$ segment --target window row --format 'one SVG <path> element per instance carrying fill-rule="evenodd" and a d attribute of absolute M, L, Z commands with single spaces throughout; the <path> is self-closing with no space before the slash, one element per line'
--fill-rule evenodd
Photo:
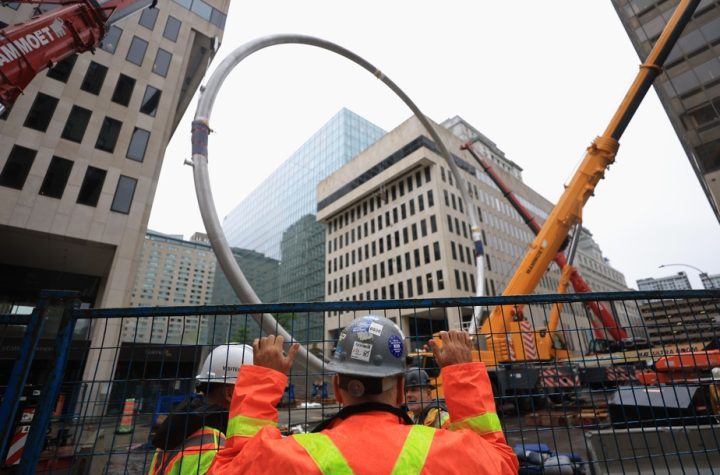
<path fill-rule="evenodd" d="M 354 296 L 354 300 L 362 301 L 363 300 L 396 299 L 413 298 L 415 295 L 420 296 L 432 293 L 436 291 L 441 291 L 445 289 L 445 284 L 442 270 L 437 270 L 435 274 L 431 273 L 427 273 L 423 276 L 419 276 L 387 285 L 360 293 Z M 328 282 L 328 294 L 331 294 L 331 286 L 335 287 L 336 281 Z"/>
<path fill-rule="evenodd" d="M 472 273 L 468 274 L 467 272 L 456 269 L 454 271 L 456 285 L 456 289 L 474 293 L 476 289 L 474 277 Z M 493 287 L 493 296 L 494 294 L 494 285 Z"/>
<path fill-rule="evenodd" d="M 172 0 L 176 3 L 189 10 L 221 29 L 224 29 L 226 21 L 226 15 L 213 7 L 202 0 Z"/>
<path fill-rule="evenodd" d="M 354 222 L 354 221 L 374 212 L 376 208 L 380 210 L 384 204 L 394 203 L 400 197 L 404 196 L 407 188 L 408 193 L 422 186 L 424 176 L 424 183 L 429 183 L 431 180 L 431 168 L 427 166 L 404 178 L 388 186 L 383 186 L 378 192 L 331 221 L 328 226 L 328 233 L 331 234 Z M 432 199 L 432 193 L 430 193 L 428 207 L 432 206 L 430 203 Z"/>
<path fill-rule="evenodd" d="M 42 93 L 38 93 L 25 121 L 23 126 L 45 132 L 48 127 L 59 101 L 57 98 Z M 72 108 L 60 137 L 70 141 L 81 143 L 93 112 L 77 105 Z M 110 117 L 105 117 L 102 124 L 95 143 L 95 148 L 113 154 L 122 128 L 122 122 Z M 126 158 L 140 162 L 144 160 L 146 150 L 150 137 L 151 132 L 135 126 L 126 153 Z"/>
<path fill-rule="evenodd" d="M 328 274 L 337 271 L 356 263 L 356 256 L 358 263 L 377 255 L 393 249 L 393 243 L 395 248 L 409 244 L 411 240 L 416 241 L 420 237 L 425 237 L 429 234 L 437 232 L 437 226 L 434 214 L 429 220 L 430 224 L 428 232 L 427 220 L 421 219 L 419 228 L 417 223 L 413 223 L 409 226 L 402 229 L 402 240 L 400 229 L 385 236 L 352 250 L 346 251 L 344 255 L 336 256 L 331 259 L 328 257 Z M 418 228 L 420 232 L 418 235 Z"/>
<path fill-rule="evenodd" d="M 80 89 L 95 95 L 99 95 L 105 80 L 108 71 L 107 67 L 93 61 L 89 65 L 82 82 Z M 124 106 L 128 106 L 132 97 L 136 83 L 135 79 L 124 74 L 120 74 L 113 90 L 111 101 Z M 139 111 L 155 118 L 157 111 L 162 91 L 152 86 L 148 85 L 145 90 Z M 60 62 L 48 71 L 47 75 L 52 78 L 65 83 L 69 78 L 78 55 L 73 55 Z M 35 125 L 27 126 L 38 130 L 45 131 L 52 115 L 51 110 L 49 116 Z M 45 99 L 45 107 L 54 109 L 52 101 Z"/>
<path fill-rule="evenodd" d="M 38 151 L 26 147 L 14 145 L 0 174 L 0 186 L 22 190 Z M 38 194 L 51 198 L 62 199 L 74 162 L 58 156 L 53 155 Z M 95 207 L 98 203 L 105 180 L 108 171 L 88 165 L 77 197 L 75 202 L 85 205 Z M 121 175 L 118 180 L 110 209 L 116 212 L 129 214 L 137 183 L 137 179 Z"/>
<path fill-rule="evenodd" d="M 402 273 L 404 263 L 404 271 L 408 271 L 414 268 L 419 268 L 434 261 L 436 262 L 441 260 L 441 252 L 439 242 L 435 241 L 432 245 L 432 251 L 430 245 L 424 245 L 421 252 L 420 248 L 414 249 L 412 252 L 408 251 L 401 255 L 383 261 L 334 279 L 332 289 L 328 285 L 328 295 L 371 283 L 384 278 L 392 276 L 397 273 Z"/>
<path fill-rule="evenodd" d="M 415 203 L 415 198 L 411 198 L 407 204 L 403 203 L 395 207 L 391 210 L 387 210 L 384 214 L 380 213 L 375 217 L 344 232 L 333 238 L 328 240 L 328 252 L 332 253 L 352 244 L 364 237 L 373 236 L 376 231 L 382 231 L 383 227 L 383 222 L 386 228 L 406 219 L 410 216 L 414 216 L 416 212 Z M 432 190 L 428 190 L 426 195 L 420 195 L 416 197 L 418 204 L 418 212 L 425 211 L 425 199 L 427 196 L 427 207 L 430 208 L 434 206 L 434 196 Z M 433 229 L 437 226 L 434 214 L 430 219 Z M 425 219 L 422 219 L 420 224 L 424 226 Z M 416 227 L 415 222 L 411 226 Z"/>

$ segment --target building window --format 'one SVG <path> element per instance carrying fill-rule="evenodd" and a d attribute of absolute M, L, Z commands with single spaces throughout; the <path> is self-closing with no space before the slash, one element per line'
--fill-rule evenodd
<path fill-rule="evenodd" d="M 73 106 L 69 115 L 61 136 L 63 138 L 74 142 L 81 143 L 92 113 L 90 110 L 77 106 Z"/>
<path fill-rule="evenodd" d="M 112 153 L 113 154 L 122 125 L 122 122 L 108 117 L 106 117 L 103 122 L 96 143 L 95 148 Z"/>
<path fill-rule="evenodd" d="M 77 198 L 77 203 L 95 207 L 99 199 L 107 172 L 104 170 L 90 166 L 88 166 L 86 173 Z"/>
<path fill-rule="evenodd" d="M 226 21 L 226 15 L 218 10 L 213 8 L 210 20 L 210 22 L 219 28 L 224 29 Z"/>
<path fill-rule="evenodd" d="M 55 79 L 61 82 L 66 83 L 69 78 L 75 63 L 77 59 L 77 54 L 73 54 L 59 62 L 52 68 L 48 70 L 47 76 L 51 78 Z"/>
<path fill-rule="evenodd" d="M 133 132 L 126 156 L 127 158 L 141 162 L 143 161 L 150 135 L 149 131 L 136 127 Z"/>
<path fill-rule="evenodd" d="M 170 66 L 170 63 L 172 58 L 172 54 L 160 48 L 158 49 L 153 67 L 153 72 L 163 77 L 166 77 Z"/>
<path fill-rule="evenodd" d="M 190 9 L 192 11 L 208 21 L 210 21 L 212 13 L 213 8 L 205 2 L 201 0 L 193 0 L 192 5 Z"/>
<path fill-rule="evenodd" d="M 20 190 L 23 188 L 25 182 L 35 158 L 37 151 L 22 146 L 14 145 L 0 174 L 0 186 L 3 186 Z"/>
<path fill-rule="evenodd" d="M 441 259 L 441 255 L 439 242 L 437 241 L 436 240 L 433 244 L 433 246 L 434 260 L 437 261 Z"/>
<path fill-rule="evenodd" d="M 154 8 L 147 8 L 143 10 L 138 23 L 143 26 L 151 30 L 154 28 L 158 15 L 159 11 L 158 9 L 153 7 Z"/>
<path fill-rule="evenodd" d="M 81 85 L 81 89 L 92 94 L 97 95 L 99 94 L 108 70 L 106 66 L 99 64 L 95 62 L 91 62 Z"/>
<path fill-rule="evenodd" d="M 152 86 L 147 86 L 146 90 L 141 103 L 140 112 L 151 116 L 155 117 L 158 108 L 161 95 L 162 92 L 158 89 Z"/>
<path fill-rule="evenodd" d="M 128 214 L 130 210 L 137 182 L 137 179 L 121 175 L 120 175 L 110 210 L 121 213 Z"/>
<path fill-rule="evenodd" d="M 148 46 L 148 42 L 136 36 L 134 36 L 127 54 L 126 59 L 128 61 L 139 66 L 141 66 Z"/>
<path fill-rule="evenodd" d="M 116 103 L 126 106 L 128 105 L 131 99 L 136 81 L 135 79 L 120 73 L 111 100 Z"/>
<path fill-rule="evenodd" d="M 53 156 L 42 184 L 39 193 L 40 195 L 58 199 L 62 198 L 67 182 L 73 166 L 73 162 L 69 160 L 55 156 Z"/>
<path fill-rule="evenodd" d="M 181 24 L 179 20 L 172 16 L 168 16 L 165 27 L 162 36 L 174 42 L 176 42 L 179 35 Z"/>
<path fill-rule="evenodd" d="M 444 290 L 444 283 L 443 274 L 442 270 L 438 270 L 436 273 L 438 290 Z"/>
<path fill-rule="evenodd" d="M 42 93 L 38 93 L 28 113 L 24 126 L 30 128 L 43 132 L 47 130 L 59 100 L 51 96 Z"/>
<path fill-rule="evenodd" d="M 122 29 L 115 26 L 111 26 L 108 30 L 106 34 L 103 38 L 100 43 L 100 48 L 109 53 L 112 54 L 115 52 L 121 36 L 123 31 Z"/>

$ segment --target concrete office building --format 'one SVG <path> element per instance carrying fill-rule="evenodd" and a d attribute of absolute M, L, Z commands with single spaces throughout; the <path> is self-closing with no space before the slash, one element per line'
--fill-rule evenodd
<path fill-rule="evenodd" d="M 704 273 L 703 272 L 700 276 L 702 284 L 705 289 L 720 289 L 720 274 L 709 275 Z"/>
<path fill-rule="evenodd" d="M 153 231 L 147 231 L 140 257 L 140 263 L 132 291 L 130 306 L 158 306 L 206 305 L 210 303 L 216 264 L 216 260 L 205 233 L 196 233 L 187 241 L 183 240 L 183 236 L 167 235 Z M 190 316 L 188 317 L 164 317 L 129 319 L 123 319 L 122 342 L 142 343 L 203 345 L 208 341 L 208 324 L 206 316 Z"/>
<path fill-rule="evenodd" d="M 664 73 L 656 79 L 654 86 L 716 216 L 720 221 L 720 3 L 714 0 L 702 0 L 691 21 L 685 29 L 666 61 Z M 611 0 L 641 60 L 647 56 L 677 4 L 677 0 Z"/>
<path fill-rule="evenodd" d="M 720 289 L 720 274 L 709 275 L 705 273 L 701 273 L 700 276 L 702 284 L 705 289 Z"/>
<path fill-rule="evenodd" d="M 342 109 L 294 153 L 246 198 L 233 209 L 224 220 L 223 227 L 230 245 L 238 248 L 255 251 L 279 262 L 279 290 L 276 301 L 299 302 L 323 301 L 324 297 L 323 274 L 325 227 L 316 221 L 316 187 L 319 181 L 342 166 L 384 134 L 383 130 L 347 109 Z M 323 338 L 323 324 L 321 316 L 312 314 L 307 327 L 301 322 L 296 328 L 295 337 L 301 340 L 313 340 Z M 251 285 L 256 286 L 253 280 L 249 279 Z"/>
<path fill-rule="evenodd" d="M 665 290 L 688 290 L 692 289 L 690 282 L 686 273 L 684 272 L 679 272 L 675 275 L 658 278 L 646 278 L 637 280 L 638 290 L 642 291 Z"/>
<path fill-rule="evenodd" d="M 417 120 L 410 118 L 318 185 L 318 220 L 327 225 L 325 290 L 328 300 L 361 300 L 472 296 L 476 289 L 473 247 L 465 207 L 449 169 Z M 460 146 L 473 136 L 481 137 L 481 142 L 475 144 L 476 150 L 495 164 L 498 172 L 527 208 L 542 222 L 553 205 L 522 182 L 520 168 L 502 154 L 498 147 L 460 118 L 455 117 L 436 127 L 448 148 L 458 157 L 457 161 L 481 219 L 482 238 L 485 246 L 485 295 L 498 295 L 502 292 L 533 236 L 520 217 L 505 200 L 499 190 Z M 390 316 L 405 319 L 402 326 L 420 335 L 441 329 L 445 325 L 456 326 L 469 320 L 472 309 L 460 309 L 459 314 L 441 314 L 414 311 Z M 587 344 L 589 325 L 582 310 L 563 322 L 566 340 L 573 349 L 580 349 Z M 627 290 L 622 275 L 616 271 L 603 273 L 604 279 L 593 279 L 594 274 L 585 272 L 584 262 L 576 262 L 581 272 L 596 290 Z M 543 276 L 537 289 L 537 293 L 555 293 L 560 271 L 553 265 Z M 352 316 L 348 314 L 328 314 L 327 338 L 335 337 L 334 330 L 347 324 Z M 593 242 L 585 246 L 594 252 L 578 251 L 587 259 L 610 268 Z M 640 316 L 621 313 L 620 323 L 626 326 Z M 541 312 L 532 316 L 538 329 L 543 325 Z M 586 244 L 591 241 L 590 233 L 585 233 Z"/>
<path fill-rule="evenodd" d="M 706 343 L 720 338 L 720 306 L 717 300 L 683 300 L 655 300 L 640 306 L 650 342 L 654 346 L 664 345 L 669 348 L 676 348 L 687 349 L 690 344 L 699 342 Z"/>
<path fill-rule="evenodd" d="M 110 28 L 97 51 L 70 57 L 36 78 L 0 120 L 0 243 L 0 300 L 33 303 L 41 288 L 60 288 L 80 291 L 83 302 L 96 307 L 128 307 L 165 149 L 209 65 L 222 36 L 229 0 L 162 0 L 157 7 L 126 18 Z M 92 350 L 88 358 L 86 381 L 95 377 L 105 381 L 112 373 L 115 359 L 111 351 Z M 117 345 L 121 331 L 119 319 L 94 323 L 89 336 L 96 349 L 100 344 Z M 0 8 L 0 21 L 11 25 L 25 21 L 36 11 L 33 5 L 12 3 Z"/>

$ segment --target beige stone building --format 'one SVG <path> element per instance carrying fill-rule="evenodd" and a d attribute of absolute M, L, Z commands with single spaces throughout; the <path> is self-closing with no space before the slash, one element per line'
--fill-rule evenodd
<path fill-rule="evenodd" d="M 318 220 L 326 224 L 326 300 L 362 300 L 474 296 L 476 287 L 474 251 L 465 206 L 448 167 L 417 120 L 410 118 L 318 185 Z M 553 205 L 521 181 L 520 167 L 506 158 L 498 147 L 457 116 L 436 129 L 454 155 L 479 215 L 485 254 L 485 295 L 500 295 L 533 237 L 520 217 L 505 200 L 500 191 L 460 146 L 474 135 L 483 139 L 475 144 L 476 150 L 492 162 L 497 171 L 526 207 L 543 223 Z M 610 267 L 589 233 L 584 232 L 576 266 L 596 291 L 627 290 L 623 275 Z M 463 308 L 447 314 L 433 310 L 396 312 L 391 317 L 404 319 L 403 328 L 426 335 L 445 326 L 457 327 L 470 320 L 471 308 Z M 565 312 L 562 324 L 568 344 L 576 350 L 583 349 L 591 335 L 585 309 L 574 305 Z M 560 270 L 553 264 L 540 281 L 536 293 L 556 293 Z M 335 313 L 327 316 L 326 332 L 331 339 L 334 330 L 350 321 L 352 315 Z M 543 327 L 550 311 L 542 308 L 532 308 L 527 311 L 537 328 Z M 638 317 L 620 310 L 618 317 L 624 326 Z M 584 267 L 589 263 L 598 267 L 589 273 Z"/>
<path fill-rule="evenodd" d="M 157 7 L 127 17 L 111 27 L 95 52 L 70 57 L 49 70 L 39 74 L 0 122 L 0 243 L 0 300 L 33 303 L 40 288 L 79 290 L 85 304 L 96 307 L 127 307 L 166 147 L 202 79 L 222 37 L 230 0 L 159 0 Z M 94 347 L 117 344 L 121 330 L 119 320 L 96 321 L 88 337 Z M 92 351 L 88 359 L 86 379 L 105 379 L 113 372 L 115 353 Z M 6 24 L 21 23 L 37 12 L 33 5 L 12 3 L 0 8 L 0 21 Z"/>
<path fill-rule="evenodd" d="M 206 235 L 202 233 L 196 233 L 188 240 L 183 240 L 183 236 L 167 235 L 153 231 L 147 231 L 140 257 L 140 264 L 135 279 L 129 305 L 146 307 L 155 306 L 182 306 L 210 304 L 216 265 L 216 259 Z M 182 316 L 124 319 L 122 330 L 122 341 L 130 343 L 180 344 L 202 345 L 208 342 L 207 316 L 194 316 Z"/>

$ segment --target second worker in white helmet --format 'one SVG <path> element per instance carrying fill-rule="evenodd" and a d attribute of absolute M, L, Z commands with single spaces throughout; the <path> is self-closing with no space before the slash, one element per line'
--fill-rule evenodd
<path fill-rule="evenodd" d="M 207 472 L 218 450 L 224 446 L 228 422 L 228 412 L 235 384 L 241 365 L 253 365 L 253 349 L 249 345 L 239 344 L 230 344 L 217 346 L 207 356 L 196 377 L 197 381 L 196 393 L 176 407 L 172 411 L 159 427 L 151 441 L 156 450 L 149 473 L 151 475 L 168 475 L 178 473 L 191 473 L 195 475 L 202 475 Z"/>

